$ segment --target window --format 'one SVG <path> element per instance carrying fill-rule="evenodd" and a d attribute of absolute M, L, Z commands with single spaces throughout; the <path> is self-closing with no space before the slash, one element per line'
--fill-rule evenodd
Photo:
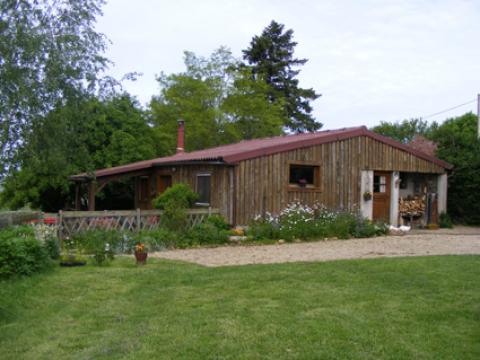
<path fill-rule="evenodd" d="M 302 187 L 313 187 L 317 186 L 318 182 L 318 171 L 319 167 L 317 166 L 305 165 L 291 164 L 289 171 L 289 184 Z"/>
<path fill-rule="evenodd" d="M 208 205 L 210 204 L 210 197 L 211 179 L 211 175 L 209 174 L 198 174 L 197 177 L 196 189 L 199 196 L 197 203 L 199 204 Z"/>
<path fill-rule="evenodd" d="M 387 189 L 386 178 L 386 176 L 382 175 L 375 175 L 374 178 L 374 184 L 373 189 L 374 187 L 374 193 L 386 193 Z"/>

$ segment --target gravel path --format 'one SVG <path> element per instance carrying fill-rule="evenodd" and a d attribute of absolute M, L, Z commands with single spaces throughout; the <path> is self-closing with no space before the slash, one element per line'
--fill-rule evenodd
<path fill-rule="evenodd" d="M 300 243 L 296 243 L 273 245 L 225 246 L 213 248 L 204 248 L 180 250 L 172 250 L 150 254 L 153 257 L 191 262 L 210 267 L 236 265 L 318 261 L 325 261 L 343 259 L 388 257 L 459 254 L 480 254 L 480 228 L 464 228 L 458 227 L 451 230 L 425 231 L 415 231 L 410 234 L 402 236 L 388 236 L 364 239 L 342 240 L 334 240 Z"/>

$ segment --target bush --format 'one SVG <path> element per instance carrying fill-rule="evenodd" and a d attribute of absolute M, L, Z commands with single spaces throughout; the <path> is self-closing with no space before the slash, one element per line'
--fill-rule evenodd
<path fill-rule="evenodd" d="M 149 251 L 161 251 L 166 249 L 178 247 L 178 244 L 182 243 L 182 236 L 178 232 L 174 232 L 165 228 L 159 228 L 155 230 L 145 230 L 133 235 L 132 240 L 132 246 L 130 250 L 133 251 L 134 244 L 139 243 L 145 243 Z"/>
<path fill-rule="evenodd" d="M 439 217 L 439 224 L 440 228 L 453 228 L 453 223 L 451 218 L 447 213 L 443 212 L 442 212 Z"/>
<path fill-rule="evenodd" d="M 254 240 L 279 239 L 280 239 L 280 231 L 278 223 L 269 219 L 265 219 L 257 217 L 254 221 L 251 222 L 245 234 L 250 237 Z"/>
<path fill-rule="evenodd" d="M 47 251 L 35 237 L 32 228 L 28 226 L 18 226 L 4 229 L 0 231 L 0 278 L 8 278 L 14 276 L 23 275 L 27 276 L 47 268 L 50 264 Z"/>
<path fill-rule="evenodd" d="M 167 189 L 161 194 L 153 200 L 153 206 L 158 209 L 165 209 L 168 204 L 173 204 L 178 207 L 187 209 L 193 207 L 198 198 L 198 194 L 193 191 L 190 186 L 186 184 L 179 183 L 172 186 Z"/>
<path fill-rule="evenodd" d="M 86 254 L 93 255 L 94 263 L 97 265 L 103 265 L 109 260 L 113 260 L 114 258 L 115 251 L 123 241 L 122 235 L 120 232 L 113 230 L 101 230 L 97 229 L 83 232 L 74 235 L 71 242 Z"/>
<path fill-rule="evenodd" d="M 181 247 L 194 246 L 199 245 L 203 245 L 224 244 L 228 242 L 229 234 L 227 230 L 219 229 L 211 223 L 206 222 L 195 226 L 191 229 L 187 231 L 184 236 L 184 241 L 178 244 Z"/>
<path fill-rule="evenodd" d="M 206 223 L 209 223 L 216 227 L 217 229 L 222 230 L 229 230 L 230 228 L 230 226 L 227 222 L 223 216 L 219 215 L 212 215 L 207 218 Z"/>

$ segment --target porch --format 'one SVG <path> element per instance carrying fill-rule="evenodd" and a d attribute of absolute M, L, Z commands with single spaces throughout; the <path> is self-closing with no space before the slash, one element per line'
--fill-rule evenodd
<path fill-rule="evenodd" d="M 407 225 L 417 228 L 426 226 L 430 224 L 438 224 L 439 214 L 446 211 L 447 197 L 447 174 L 410 172 L 362 170 L 360 207 L 363 215 L 370 219 L 384 221 L 394 226 Z"/>

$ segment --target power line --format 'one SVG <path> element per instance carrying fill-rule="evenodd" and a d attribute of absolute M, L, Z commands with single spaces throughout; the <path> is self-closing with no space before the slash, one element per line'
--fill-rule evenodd
<path fill-rule="evenodd" d="M 477 101 L 477 99 L 473 99 L 473 100 L 455 106 L 438 112 L 428 115 L 424 117 L 421 118 L 423 119 L 427 119 L 434 116 L 450 111 L 458 108 L 472 103 Z"/>

